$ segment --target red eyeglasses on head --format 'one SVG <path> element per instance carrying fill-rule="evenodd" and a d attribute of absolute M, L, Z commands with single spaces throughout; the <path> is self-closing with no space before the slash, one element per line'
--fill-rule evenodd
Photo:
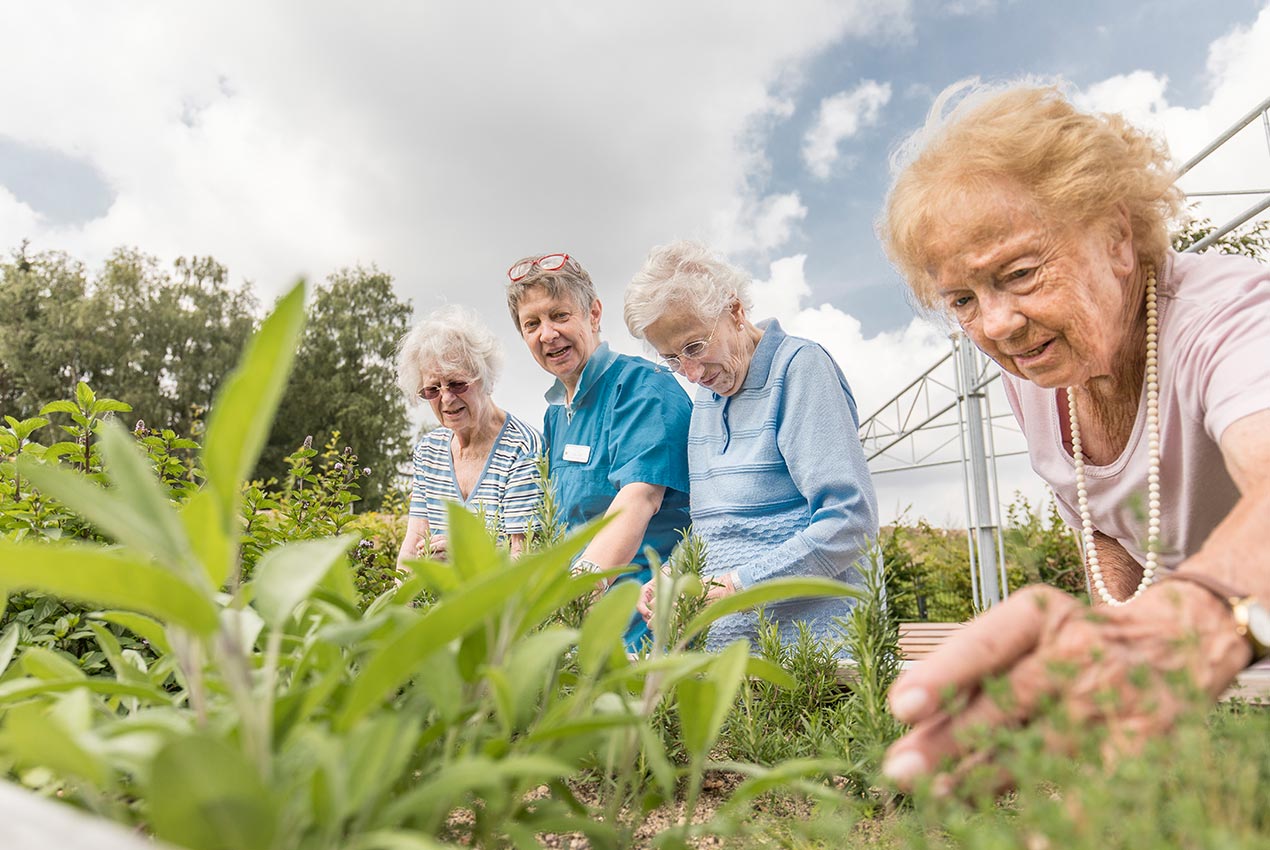
<path fill-rule="evenodd" d="M 518 282 L 529 276 L 535 268 L 546 272 L 556 271 L 562 268 L 570 258 L 569 254 L 559 253 L 553 253 L 534 259 L 528 259 L 517 262 L 508 271 L 508 277 L 513 282 Z"/>

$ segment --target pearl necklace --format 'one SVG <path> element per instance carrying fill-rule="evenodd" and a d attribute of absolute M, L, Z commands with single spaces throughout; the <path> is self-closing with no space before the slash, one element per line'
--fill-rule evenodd
<path fill-rule="evenodd" d="M 1153 582 L 1159 566 L 1160 495 L 1160 459 L 1158 369 L 1158 319 L 1155 270 L 1148 267 L 1146 289 L 1147 324 L 1146 341 L 1146 379 L 1148 446 L 1148 527 L 1146 560 L 1142 578 L 1132 595 L 1124 600 L 1118 600 L 1107 590 L 1096 549 L 1093 526 L 1088 505 L 1083 456 L 1073 388 L 1067 388 L 1068 408 L 1078 503 L 1084 548 L 1094 590 L 1105 603 L 1114 606 L 1127 604 L 1140 595 Z"/>

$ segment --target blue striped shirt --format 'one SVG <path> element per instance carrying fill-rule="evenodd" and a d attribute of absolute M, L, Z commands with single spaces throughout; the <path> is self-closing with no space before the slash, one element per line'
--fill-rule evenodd
<path fill-rule="evenodd" d="M 451 450 L 452 429 L 440 427 L 423 436 L 414 453 L 414 474 L 409 516 L 426 517 L 432 534 L 444 533 L 447 527 L 446 506 L 448 502 L 458 502 L 468 509 L 484 515 L 488 526 L 502 535 L 524 533 L 529 529 L 541 500 L 541 490 L 536 467 L 537 458 L 542 452 L 542 440 L 537 431 L 509 413 L 476 484 L 466 500 L 459 492 Z"/>

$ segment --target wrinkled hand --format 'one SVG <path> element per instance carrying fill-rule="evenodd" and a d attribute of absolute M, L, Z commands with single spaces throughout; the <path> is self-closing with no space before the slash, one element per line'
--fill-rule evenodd
<path fill-rule="evenodd" d="M 651 625 L 654 615 L 656 588 L 658 577 L 655 573 L 650 579 L 642 585 L 639 597 L 637 601 L 636 609 L 646 623 Z M 661 575 L 669 578 L 671 574 L 668 566 L 663 565 L 661 569 Z"/>
<path fill-rule="evenodd" d="M 735 593 L 736 589 L 732 579 L 732 572 L 721 576 L 702 577 L 707 589 L 706 596 L 707 604 Z M 642 586 L 640 595 L 636 608 L 646 623 L 651 624 L 654 615 L 657 577 L 655 576 Z M 662 575 L 669 577 L 670 573 L 668 567 L 662 566 Z"/>
<path fill-rule="evenodd" d="M 986 731 L 1038 725 L 1050 751 L 1072 753 L 1085 735 L 1101 728 L 1103 756 L 1110 759 L 1136 751 L 1149 737 L 1166 733 L 1181 713 L 1205 697 L 1215 699 L 1251 657 L 1224 605 L 1201 588 L 1170 582 L 1158 585 L 1126 607 L 1092 609 L 1052 587 L 1032 586 L 1016 593 L 953 636 L 939 650 L 902 675 L 891 688 L 889 699 L 895 718 L 913 727 L 889 749 L 882 772 L 907 790 L 923 777 L 934 778 L 936 790 L 950 790 L 971 770 L 994 761 Z M 1169 686 L 1169 677 L 1183 671 L 1192 688 Z M 1002 680 L 1000 689 L 989 684 L 994 677 Z M 1001 774 L 999 784 L 1008 785 L 1010 777 Z M 1039 710 L 1052 705 L 1056 712 Z"/>
<path fill-rule="evenodd" d="M 448 538 L 440 533 L 429 537 L 420 537 L 416 545 L 416 556 L 420 558 L 427 558 L 438 561 L 446 561 L 448 554 Z"/>

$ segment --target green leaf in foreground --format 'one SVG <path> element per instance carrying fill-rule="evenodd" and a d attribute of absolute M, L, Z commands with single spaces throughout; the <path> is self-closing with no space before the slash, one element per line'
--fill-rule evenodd
<path fill-rule="evenodd" d="M 212 600 L 174 573 L 157 566 L 130 552 L 87 545 L 35 544 L 0 541 L 0 584 L 14 590 L 39 590 L 62 598 L 100 607 L 115 607 L 151 615 L 164 622 L 182 626 L 199 635 L 210 635 L 217 628 L 217 610 Z"/>
<path fill-rule="evenodd" d="M 272 549 L 263 556 L 258 564 L 255 581 L 255 607 L 267 624 L 275 628 L 281 626 L 300 602 L 306 599 L 326 574 L 344 558 L 346 551 L 357 541 L 357 536 L 349 534 L 334 538 L 295 542 Z"/>
<path fill-rule="evenodd" d="M 225 380 L 210 413 L 203 457 L 208 483 L 218 495 L 223 521 L 235 517 L 240 484 L 251 472 L 267 439 L 277 408 L 286 385 L 304 323 L 305 283 L 301 281 L 279 300 L 275 309 L 248 345 L 237 367 Z"/>

